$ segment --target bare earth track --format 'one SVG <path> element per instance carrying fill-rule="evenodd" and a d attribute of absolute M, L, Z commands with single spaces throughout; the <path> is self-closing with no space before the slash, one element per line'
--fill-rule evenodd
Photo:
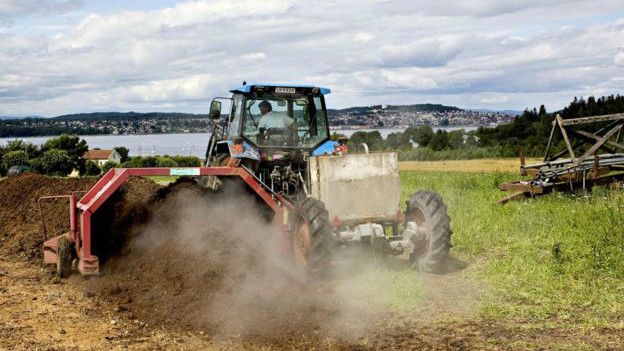
<path fill-rule="evenodd" d="M 430 290 L 425 289 L 425 304 L 408 315 L 340 293 L 340 278 L 326 281 L 307 280 L 271 249 L 275 244 L 266 239 L 271 229 L 256 220 L 253 207 L 239 193 L 238 201 L 220 201 L 220 210 L 213 209 L 211 201 L 220 196 L 232 199 L 232 194 L 209 194 L 182 181 L 165 190 L 146 179 L 136 179 L 129 183 L 99 217 L 112 233 L 98 246 L 107 259 L 101 277 L 88 279 L 75 275 L 66 280 L 59 280 L 41 264 L 41 234 L 35 200 L 40 196 L 87 189 L 96 179 L 53 179 L 32 174 L 0 181 L 0 350 L 107 350 L 208 349 L 235 350 L 244 349 L 395 350 L 556 349 L 548 345 L 586 345 L 592 348 L 617 350 L 624 342 L 624 338 L 612 330 L 568 331 L 527 329 L 520 320 L 480 321 L 470 303 L 476 304 L 481 291 L 471 287 L 459 273 L 419 277 Z M 60 202 L 46 206 L 51 225 L 59 232 L 67 221 L 66 205 Z M 225 215 L 235 210 L 239 215 L 233 220 Z M 117 214 L 115 221 L 106 216 Z M 447 309 L 448 313 L 430 313 Z M 219 228 L 228 227 L 227 233 Z"/>

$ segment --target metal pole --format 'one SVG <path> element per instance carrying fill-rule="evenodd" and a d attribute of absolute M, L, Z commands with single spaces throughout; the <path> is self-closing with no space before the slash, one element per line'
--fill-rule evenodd
<path fill-rule="evenodd" d="M 76 238 L 76 198 L 75 194 L 71 194 L 69 198 L 70 206 L 69 205 L 70 215 L 70 238 L 73 244 L 77 241 Z"/>

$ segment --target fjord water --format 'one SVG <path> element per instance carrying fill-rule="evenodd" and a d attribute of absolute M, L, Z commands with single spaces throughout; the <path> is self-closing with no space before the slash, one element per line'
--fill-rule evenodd
<path fill-rule="evenodd" d="M 148 134 L 126 135 L 92 135 L 80 136 L 85 139 L 90 148 L 110 149 L 119 146 L 124 146 L 128 148 L 131 156 L 170 155 L 191 155 L 199 157 L 204 157 L 210 134 L 208 133 L 180 133 L 176 134 Z M 17 139 L 21 139 L 31 143 L 40 145 L 54 136 L 45 136 L 41 137 L 29 137 L 19 138 L 15 137 L 7 138 L 0 138 L 0 145 L 5 145 L 10 141 Z M 390 133 L 402 132 L 404 129 L 378 129 L 384 139 Z M 336 132 L 350 137 L 358 129 L 341 129 L 339 130 L 331 130 L 332 133 Z M 449 130 L 460 129 L 473 130 L 477 127 L 449 127 L 439 128 L 434 127 L 433 130 L 442 129 Z M 372 131 L 372 129 L 361 129 L 367 131 Z"/>

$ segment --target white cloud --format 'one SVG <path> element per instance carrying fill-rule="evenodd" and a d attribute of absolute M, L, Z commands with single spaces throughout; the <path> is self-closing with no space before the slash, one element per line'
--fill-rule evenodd
<path fill-rule="evenodd" d="M 130 87 L 128 93 L 121 92 L 120 98 L 126 101 L 166 101 L 189 100 L 209 99 L 209 89 L 212 79 L 210 75 L 205 74 L 203 75 L 194 75 L 189 77 L 163 80 L 153 81 L 146 84 L 138 85 Z"/>
<path fill-rule="evenodd" d="M 23 16 L 38 15 L 45 15 L 63 13 L 78 8 L 82 2 L 81 0 L 4 0 L 0 2 L 0 25 L 4 24 L 6 25 L 11 23 L 15 19 Z"/>
<path fill-rule="evenodd" d="M 624 66 L 624 49 L 620 49 L 618 53 L 614 56 L 614 63 L 619 66 Z"/>
<path fill-rule="evenodd" d="M 426 39 L 414 41 L 409 43 L 396 45 L 392 44 L 382 46 L 379 52 L 379 60 L 383 66 L 394 67 L 412 66 L 419 67 L 426 67 L 445 66 L 449 61 L 457 56 L 462 50 L 463 46 L 459 38 L 455 37 L 439 37 L 434 39 Z"/>
<path fill-rule="evenodd" d="M 353 40 L 354 41 L 358 43 L 367 43 L 376 37 L 372 33 L 364 32 L 359 32 L 354 35 Z"/>
<path fill-rule="evenodd" d="M 305 82 L 332 87 L 329 106 L 346 106 L 355 104 L 437 102 L 467 107 L 521 108 L 539 103 L 561 107 L 573 97 L 595 92 L 620 93 L 624 90 L 624 50 L 624 19 L 607 20 L 618 0 L 599 0 L 589 3 L 578 0 L 521 0 L 515 3 L 490 0 L 439 0 L 435 2 L 346 0 L 339 3 L 321 0 L 312 6 L 289 0 L 251 1 L 218 1 L 187 1 L 158 10 L 84 14 L 63 29 L 45 34 L 34 34 L 13 26 L 0 30 L 0 114 L 54 114 L 96 110 L 154 110 L 203 111 L 213 95 L 222 95 L 231 87 L 243 81 Z M 0 1 L 0 16 L 25 16 L 24 4 L 70 4 L 74 1 L 42 1 Z M 40 17 L 37 26 L 46 26 L 46 17 Z M 64 6 L 53 9 L 58 14 Z"/>
<path fill-rule="evenodd" d="M 241 57 L 246 60 L 262 60 L 267 58 L 267 56 L 265 53 L 261 52 L 258 52 L 254 53 L 250 53 L 242 55 Z"/>

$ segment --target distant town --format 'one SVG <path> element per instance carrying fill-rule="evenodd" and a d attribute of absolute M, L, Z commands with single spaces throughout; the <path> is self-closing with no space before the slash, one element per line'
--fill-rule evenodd
<path fill-rule="evenodd" d="M 385 128 L 405 129 L 412 126 L 425 125 L 442 127 L 447 126 L 464 126 L 468 127 L 491 126 L 511 122 L 520 112 L 504 111 L 506 112 L 464 110 L 456 107 L 433 104 L 421 104 L 417 105 L 381 105 L 365 107 L 355 107 L 339 110 L 328 110 L 330 125 L 333 129 Z"/>
<path fill-rule="evenodd" d="M 81 135 L 120 134 L 198 133 L 208 131 L 212 123 L 205 114 L 112 112 L 100 112 L 66 115 L 51 118 L 33 117 L 14 119 L 0 119 L 0 137 L 17 137 L 58 135 L 62 133 L 68 133 Z M 468 127 L 491 126 L 512 121 L 516 114 L 512 112 L 482 111 L 464 110 L 456 107 L 431 104 L 421 104 L 417 105 L 381 105 L 349 108 L 337 110 L 328 110 L 331 129 L 405 128 L 419 125 L 442 126 L 464 126 Z"/>

